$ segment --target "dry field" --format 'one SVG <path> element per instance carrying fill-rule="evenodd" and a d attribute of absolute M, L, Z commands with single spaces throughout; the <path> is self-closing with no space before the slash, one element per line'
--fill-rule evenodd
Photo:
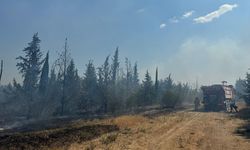
<path fill-rule="evenodd" d="M 250 113 L 249 109 L 243 108 L 239 114 L 233 114 L 222 112 L 194 112 L 191 110 L 184 110 L 170 113 L 168 112 L 155 115 L 147 115 L 143 114 L 139 115 L 127 115 L 108 119 L 88 121 L 79 120 L 74 122 L 69 126 L 64 128 L 13 135 L 0 138 L 0 149 L 9 149 L 7 148 L 20 149 L 65 149 L 74 150 L 83 149 L 90 150 L 94 149 L 99 150 L 117 150 L 121 149 L 144 150 L 173 150 L 177 149 L 192 150 L 250 150 L 249 131 L 248 116 L 245 115 Z"/>

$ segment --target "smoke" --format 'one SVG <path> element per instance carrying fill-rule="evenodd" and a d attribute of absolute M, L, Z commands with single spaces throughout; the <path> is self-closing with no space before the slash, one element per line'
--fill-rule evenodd
<path fill-rule="evenodd" d="M 194 37 L 188 39 L 184 41 L 177 52 L 170 58 L 166 64 L 167 71 L 171 70 L 177 79 L 177 80 L 184 81 L 195 82 L 196 79 L 198 79 L 200 84 L 210 84 L 219 83 L 224 80 L 228 81 L 230 84 L 234 84 L 235 80 L 240 77 L 244 76 L 249 66 L 249 61 L 250 51 L 247 50 L 247 46 L 242 46 L 242 42 L 231 39 L 226 38 L 217 40 L 209 40 L 202 38 L 198 37 Z"/>

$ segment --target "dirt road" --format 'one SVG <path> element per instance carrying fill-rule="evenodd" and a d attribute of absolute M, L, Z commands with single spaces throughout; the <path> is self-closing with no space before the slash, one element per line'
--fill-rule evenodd
<path fill-rule="evenodd" d="M 250 141 L 246 139 L 242 136 L 238 136 L 235 132 L 236 128 L 244 124 L 244 121 L 233 117 L 229 114 L 221 112 L 202 112 L 182 111 L 166 115 L 161 115 L 157 117 L 146 117 L 142 115 L 130 116 L 124 116 L 113 119 L 106 120 L 106 123 L 116 124 L 120 127 L 120 131 L 104 135 L 96 139 L 80 144 L 72 144 L 69 149 L 73 150 L 80 149 L 107 149 L 116 150 L 120 149 L 153 150 L 173 150 L 177 149 L 194 150 L 250 150 Z"/>

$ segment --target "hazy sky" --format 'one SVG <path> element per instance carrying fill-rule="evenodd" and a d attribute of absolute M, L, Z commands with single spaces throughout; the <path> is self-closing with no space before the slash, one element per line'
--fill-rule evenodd
<path fill-rule="evenodd" d="M 57 58 L 57 52 L 63 48 L 64 40 L 68 36 L 69 46 L 71 51 L 71 55 L 74 59 L 80 74 L 82 76 L 85 69 L 85 65 L 89 59 L 93 59 L 96 66 L 102 64 L 106 56 L 113 53 L 117 45 L 120 49 L 120 57 L 123 62 L 126 56 L 133 62 L 138 61 L 141 78 L 148 68 L 152 75 L 157 65 L 159 68 L 160 77 L 165 78 L 170 72 L 176 81 L 186 81 L 193 84 L 197 78 L 200 84 L 207 84 L 218 83 L 225 79 L 233 84 L 236 79 L 240 77 L 244 77 L 247 70 L 250 66 L 250 0 L 70 0 L 43 0 L 39 1 L 31 0 L 0 0 L 0 59 L 4 59 L 5 65 L 2 83 L 6 84 L 15 77 L 20 81 L 20 76 L 16 68 L 16 57 L 23 54 L 22 50 L 31 40 L 34 33 L 38 31 L 41 42 L 41 48 L 44 53 L 49 50 L 51 55 L 50 64 Z"/>

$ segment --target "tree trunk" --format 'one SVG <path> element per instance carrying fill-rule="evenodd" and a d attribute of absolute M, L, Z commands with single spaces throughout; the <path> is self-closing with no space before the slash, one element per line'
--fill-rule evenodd
<path fill-rule="evenodd" d="M 3 60 L 1 60 L 1 64 L 0 73 L 0 83 L 1 81 L 3 70 Z"/>

